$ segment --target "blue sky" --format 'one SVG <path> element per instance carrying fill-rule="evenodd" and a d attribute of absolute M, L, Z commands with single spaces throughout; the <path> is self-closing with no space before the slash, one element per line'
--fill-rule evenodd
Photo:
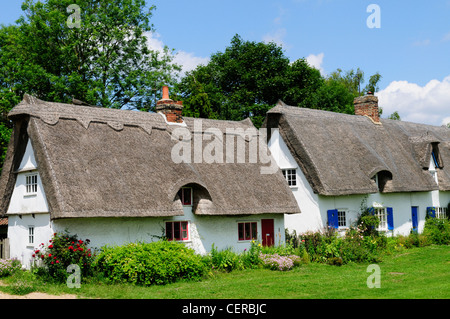
<path fill-rule="evenodd" d="M 147 3 L 157 5 L 152 20 L 156 31 L 152 36 L 151 46 L 157 47 L 164 44 L 178 52 L 178 62 L 184 63 L 187 70 L 199 63 L 205 63 L 210 55 L 227 47 L 236 33 L 246 40 L 257 41 L 274 41 L 283 47 L 287 56 L 293 61 L 304 57 L 325 75 L 339 68 L 346 70 L 359 67 L 365 72 L 366 79 L 375 72 L 382 74 L 378 96 L 385 116 L 397 110 L 403 120 L 438 125 L 450 122 L 450 0 L 417 1 L 395 0 L 282 0 L 278 1 L 254 0 L 154 0 Z M 2 0 L 0 14 L 0 23 L 6 24 L 13 23 L 21 14 L 21 0 Z M 371 3 L 379 6 L 380 28 L 368 28 L 367 21 L 374 12 L 366 12 Z"/>

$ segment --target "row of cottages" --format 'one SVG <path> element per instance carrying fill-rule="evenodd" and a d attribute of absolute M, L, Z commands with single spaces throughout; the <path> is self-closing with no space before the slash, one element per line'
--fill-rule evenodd
<path fill-rule="evenodd" d="M 272 155 L 285 176 L 302 212 L 301 214 L 287 215 L 285 221 L 287 229 L 300 233 L 323 230 L 327 226 L 343 231 L 355 223 L 360 213 L 367 209 L 380 218 L 379 230 L 391 235 L 409 235 L 411 230 L 422 232 L 426 216 L 447 217 L 450 200 L 450 128 L 440 127 L 379 118 L 378 98 L 370 94 L 354 99 L 355 115 L 340 114 L 325 111 L 288 106 L 281 102 L 268 112 L 264 126 L 268 129 L 268 144 Z"/>
<path fill-rule="evenodd" d="M 10 257 L 19 259 L 28 266 L 34 250 L 42 243 L 47 243 L 55 232 L 68 231 L 90 241 L 92 246 L 99 248 L 105 245 L 118 245 L 139 241 L 148 242 L 164 236 L 171 240 L 183 241 L 199 253 L 209 252 L 213 244 L 219 249 L 232 248 L 240 252 L 249 248 L 252 240 L 259 240 L 265 245 L 277 245 L 285 241 L 284 215 L 300 213 L 296 200 L 277 165 L 273 174 L 262 173 L 271 161 L 242 160 L 242 148 L 248 159 L 255 141 L 265 141 L 256 146 L 268 152 L 265 140 L 242 132 L 253 132 L 250 119 L 238 122 L 203 119 L 200 126 L 193 118 L 181 118 L 181 103 L 172 101 L 168 95 L 168 90 L 165 86 L 163 98 L 157 104 L 158 113 L 150 113 L 46 102 L 25 94 L 24 100 L 8 113 L 14 127 L 0 181 L 1 210 L 8 216 L 8 234 L 10 245 Z M 221 154 L 218 146 L 226 139 L 228 149 Z M 212 155 L 215 161 L 201 160 Z M 179 160 L 180 153 L 184 161 Z"/>
<path fill-rule="evenodd" d="M 363 209 L 368 209 L 381 219 L 379 230 L 392 234 L 408 235 L 413 230 L 422 232 L 427 215 L 439 217 L 448 216 L 450 191 L 450 129 L 378 118 L 378 98 L 372 95 L 355 98 L 355 115 L 350 115 L 288 106 L 281 102 L 267 113 L 263 131 L 258 133 L 249 119 L 240 122 L 185 118 L 181 116 L 182 104 L 169 99 L 168 89 L 164 86 L 163 97 L 157 104 L 157 114 L 46 102 L 27 95 L 9 114 L 14 127 L 0 182 L 0 209 L 8 218 L 8 234 L 11 255 L 27 265 L 35 248 L 41 243 L 48 242 L 54 232 L 66 230 L 83 238 L 90 238 L 92 246 L 117 245 L 138 241 L 150 241 L 162 237 L 183 242 L 204 255 L 214 244 L 218 249 L 231 248 L 240 251 L 249 248 L 252 240 L 261 241 L 263 245 L 284 244 L 286 227 L 291 232 L 321 231 L 327 226 L 343 231 L 352 226 Z"/>

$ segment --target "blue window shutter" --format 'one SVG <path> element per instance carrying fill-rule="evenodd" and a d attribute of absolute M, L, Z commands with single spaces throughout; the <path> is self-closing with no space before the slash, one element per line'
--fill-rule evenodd
<path fill-rule="evenodd" d="M 427 207 L 427 217 L 434 218 L 435 218 L 436 214 L 436 207 Z"/>
<path fill-rule="evenodd" d="M 337 229 L 338 227 L 338 210 L 336 209 L 332 210 L 328 210 L 327 212 L 328 216 L 328 226 L 332 227 Z"/>
<path fill-rule="evenodd" d="M 375 213 L 375 211 L 374 207 L 370 207 L 369 206 L 368 211 L 370 215 L 374 215 Z"/>
<path fill-rule="evenodd" d="M 386 208 L 387 212 L 387 220 L 388 230 L 393 230 L 394 228 L 393 212 L 393 208 L 392 207 L 388 207 Z"/>

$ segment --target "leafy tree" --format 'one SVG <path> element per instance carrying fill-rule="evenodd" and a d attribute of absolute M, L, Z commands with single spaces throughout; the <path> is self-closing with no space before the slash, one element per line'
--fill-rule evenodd
<path fill-rule="evenodd" d="M 401 118 L 397 111 L 395 111 L 390 115 L 389 114 L 388 119 L 395 120 L 399 120 L 400 122 Z"/>
<path fill-rule="evenodd" d="M 208 116 L 219 119 L 240 120 L 249 117 L 257 127 L 261 125 L 268 110 L 275 105 L 279 98 L 292 105 L 310 106 L 312 99 L 311 93 L 320 86 L 322 80 L 319 71 L 308 66 L 304 59 L 298 60 L 291 64 L 281 48 L 274 43 L 244 41 L 238 34 L 232 38 L 230 46 L 225 51 L 212 54 L 209 64 L 200 66 L 185 75 L 177 86 L 178 98 L 183 99 L 184 108 L 183 115 Z M 194 104 L 199 99 L 204 102 L 200 105 Z M 206 105 L 207 109 L 203 110 Z"/>
<path fill-rule="evenodd" d="M 24 0 L 22 7 L 24 14 L 14 25 L 0 27 L 0 105 L 1 117 L 0 130 L 1 148 L 5 148 L 8 128 L 12 125 L 7 121 L 6 116 L 10 109 L 22 99 L 24 93 L 28 93 L 45 100 L 70 103 L 75 98 L 93 105 L 112 108 L 132 108 L 140 110 L 151 110 L 155 104 L 157 91 L 165 84 L 172 84 L 176 81 L 172 75 L 180 68 L 172 63 L 172 57 L 167 46 L 163 53 L 149 49 L 146 36 L 154 29 L 150 22 L 155 6 L 146 7 L 145 0 L 48 0 L 44 1 Z M 74 6 L 79 9 L 80 17 L 73 20 Z"/>
<path fill-rule="evenodd" d="M 381 78 L 380 74 L 376 73 L 370 77 L 369 82 L 363 89 L 362 86 L 364 83 L 364 72 L 358 68 L 354 71 L 353 69 L 343 72 L 340 68 L 330 74 L 325 80 L 323 85 L 318 92 L 318 108 L 335 112 L 354 114 L 354 106 L 353 104 L 354 98 L 368 93 L 369 92 L 375 93 L 379 90 L 378 85 Z M 380 108 L 380 115 L 382 111 Z"/>
<path fill-rule="evenodd" d="M 209 117 L 230 120 L 240 120 L 250 117 L 257 128 L 264 120 L 267 111 L 281 99 L 287 104 L 302 107 L 320 109 L 353 114 L 353 99 L 366 92 L 378 90 L 377 84 L 381 77 L 378 73 L 370 77 L 369 83 L 366 87 L 360 88 L 364 82 L 364 74 L 360 69 L 348 71 L 344 73 L 339 69 L 325 79 L 318 70 L 308 65 L 306 59 L 299 59 L 291 63 L 281 48 L 274 43 L 244 41 L 238 34 L 232 38 L 230 45 L 224 51 L 213 54 L 208 64 L 199 66 L 194 70 L 186 74 L 177 86 L 178 98 L 184 101 L 183 115 L 188 116 Z"/>

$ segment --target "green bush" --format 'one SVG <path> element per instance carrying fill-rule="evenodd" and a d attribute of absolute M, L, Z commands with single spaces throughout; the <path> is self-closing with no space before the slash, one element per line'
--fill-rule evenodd
<path fill-rule="evenodd" d="M 0 278 L 12 275 L 17 271 L 21 269 L 21 262 L 16 259 L 0 259 Z"/>
<path fill-rule="evenodd" d="M 219 251 L 214 244 L 208 256 L 210 263 L 212 269 L 217 270 L 221 270 L 229 272 L 236 270 L 244 269 L 244 265 L 243 258 L 238 254 L 234 252 L 231 248 L 227 248 Z"/>
<path fill-rule="evenodd" d="M 162 285 L 174 282 L 178 280 L 200 280 L 207 272 L 207 268 L 203 258 L 199 255 L 195 254 L 194 250 L 187 248 L 183 243 L 161 240 L 160 241 L 149 243 L 131 243 L 123 246 L 107 247 L 103 248 L 96 261 L 95 266 L 99 274 L 108 280 L 114 282 L 127 282 L 139 285 L 149 286 L 153 284 Z"/>
<path fill-rule="evenodd" d="M 427 218 L 425 224 L 423 235 L 427 237 L 431 243 L 439 245 L 446 245 L 450 244 L 450 221 L 447 219 Z"/>
<path fill-rule="evenodd" d="M 366 231 L 359 228 L 356 229 L 352 228 L 346 232 L 345 236 L 339 236 L 336 231 L 328 230 L 325 232 L 309 232 L 301 235 L 295 241 L 299 246 L 297 255 L 301 256 L 305 255 L 304 260 L 308 260 L 336 265 L 339 265 L 351 262 L 376 262 L 380 260 L 381 253 L 387 248 L 387 238 L 383 236 L 363 235 Z M 294 240 L 290 237 L 290 241 Z"/>
<path fill-rule="evenodd" d="M 82 240 L 75 235 L 70 235 L 67 231 L 60 233 L 54 233 L 52 238 L 48 244 L 41 243 L 38 249 L 35 250 L 33 255 L 34 263 L 33 269 L 36 274 L 58 282 L 66 282 L 70 273 L 67 272 L 67 267 L 74 264 L 80 267 L 82 281 L 83 280 L 92 275 L 92 264 L 95 258 L 94 254 L 88 246 L 90 239 Z"/>

